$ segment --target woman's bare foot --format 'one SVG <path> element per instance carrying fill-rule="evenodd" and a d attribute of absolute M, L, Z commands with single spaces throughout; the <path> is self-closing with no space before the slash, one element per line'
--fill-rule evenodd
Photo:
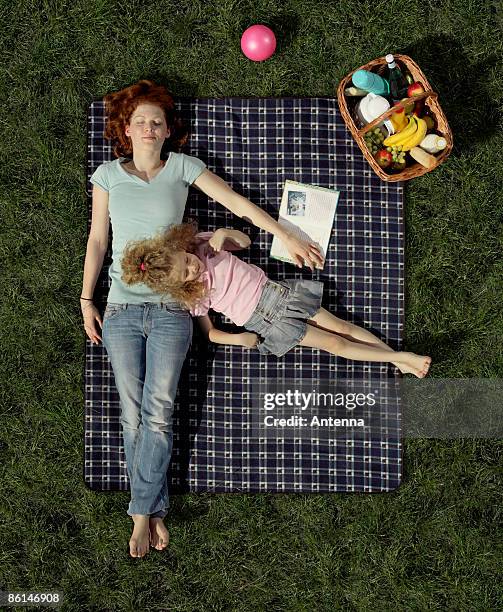
<path fill-rule="evenodd" d="M 399 359 L 393 362 L 398 367 L 402 373 L 413 373 L 416 377 L 421 378 L 425 377 L 428 372 L 431 362 L 431 357 L 427 356 L 422 356 L 409 352 L 399 352 Z"/>
<path fill-rule="evenodd" d="M 144 557 L 149 551 L 149 515 L 139 515 L 133 514 L 132 518 L 134 522 L 134 529 L 129 543 L 130 551 L 130 555 L 133 557 Z"/>
<path fill-rule="evenodd" d="M 150 542 L 152 546 L 158 550 L 162 550 L 167 547 L 169 540 L 169 533 L 163 522 L 163 519 L 159 517 L 150 517 L 149 521 L 150 537 Z"/>

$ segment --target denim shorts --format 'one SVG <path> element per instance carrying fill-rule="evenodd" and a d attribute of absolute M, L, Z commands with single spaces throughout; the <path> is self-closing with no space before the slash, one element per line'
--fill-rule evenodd
<path fill-rule="evenodd" d="M 306 320 L 312 318 L 321 307 L 323 292 L 323 282 L 300 279 L 283 280 L 279 282 L 268 280 L 264 286 L 258 303 L 252 315 L 244 324 L 245 329 L 256 333 L 262 338 L 257 345 L 258 351 L 264 355 L 271 354 L 280 357 L 299 344 L 306 334 L 307 328 Z"/>

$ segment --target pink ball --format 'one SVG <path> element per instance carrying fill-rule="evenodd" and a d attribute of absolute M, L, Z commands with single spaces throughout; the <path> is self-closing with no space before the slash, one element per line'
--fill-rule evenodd
<path fill-rule="evenodd" d="M 276 48 L 276 39 L 272 30 L 266 26 L 262 25 L 254 25 L 246 29 L 241 38 L 241 48 L 246 57 L 254 61 L 262 61 L 267 59 L 272 56 Z"/>

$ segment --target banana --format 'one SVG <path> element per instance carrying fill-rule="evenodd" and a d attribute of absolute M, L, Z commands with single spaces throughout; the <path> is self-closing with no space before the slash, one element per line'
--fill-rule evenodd
<path fill-rule="evenodd" d="M 399 132 L 388 137 L 383 142 L 384 146 L 397 146 L 406 140 L 416 132 L 418 127 L 415 119 L 417 118 L 413 115 L 409 117 L 409 121 L 407 127 Z"/>
<path fill-rule="evenodd" d="M 418 145 L 426 135 L 427 128 L 427 124 L 425 120 L 421 118 L 416 117 L 418 128 L 416 132 L 408 139 L 402 143 L 402 151 L 410 151 L 414 147 Z"/>

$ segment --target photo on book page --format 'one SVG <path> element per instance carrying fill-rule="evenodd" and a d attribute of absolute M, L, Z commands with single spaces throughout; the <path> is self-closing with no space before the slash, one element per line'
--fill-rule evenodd
<path fill-rule="evenodd" d="M 334 189 L 301 183 L 287 179 L 285 183 L 279 213 L 278 222 L 301 239 L 314 242 L 320 250 L 325 261 L 340 192 Z M 278 238 L 274 235 L 269 256 L 273 258 L 295 264 L 286 248 Z M 323 270 L 324 265 L 316 265 L 317 269 Z"/>

